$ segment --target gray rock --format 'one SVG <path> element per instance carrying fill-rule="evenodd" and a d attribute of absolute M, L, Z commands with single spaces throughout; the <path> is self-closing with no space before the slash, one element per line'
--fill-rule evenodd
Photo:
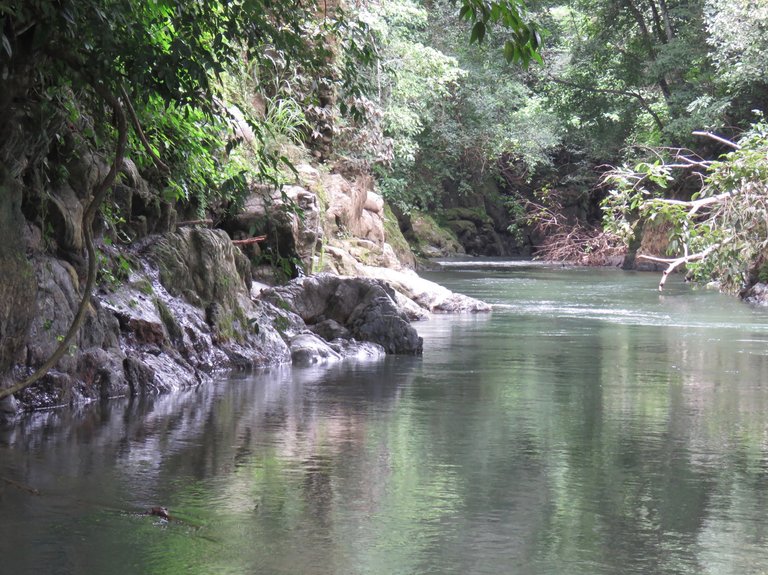
<path fill-rule="evenodd" d="M 434 313 L 474 313 L 491 311 L 491 306 L 484 302 L 464 295 L 455 293 L 440 285 L 420 277 L 414 272 L 410 270 L 396 270 L 381 268 L 364 267 L 362 271 L 370 277 L 374 277 L 386 282 L 399 292 L 422 308 Z"/>
<path fill-rule="evenodd" d="M 347 324 L 355 338 L 379 344 L 384 348 L 387 353 L 396 354 L 418 355 L 422 354 L 423 341 L 386 291 L 379 286 L 374 286 L 366 294 L 347 320 Z"/>
<path fill-rule="evenodd" d="M 764 283 L 756 283 L 745 291 L 741 296 L 744 301 L 750 304 L 763 307 L 768 306 L 768 284 Z"/>
<path fill-rule="evenodd" d="M 336 362 L 341 360 L 342 356 L 333 349 L 323 340 L 315 334 L 307 333 L 296 335 L 290 342 L 291 356 L 294 365 L 299 366 L 307 366 L 322 363 Z"/>
<path fill-rule="evenodd" d="M 318 335 L 328 342 L 338 339 L 348 339 L 352 337 L 351 332 L 345 327 L 343 325 L 332 319 L 327 319 L 310 326 L 309 329 L 314 333 Z"/>
<path fill-rule="evenodd" d="M 309 326 L 331 320 L 345 327 L 356 339 L 381 344 L 388 353 L 407 354 L 421 354 L 422 341 L 409 323 L 406 314 L 401 311 L 397 304 L 395 291 L 385 282 L 376 279 L 340 277 L 328 274 L 320 274 L 315 276 L 296 279 L 285 286 L 262 291 L 262 297 L 276 306 L 292 308 Z"/>
<path fill-rule="evenodd" d="M 339 338 L 328 343 L 330 347 L 345 359 L 366 360 L 378 360 L 382 358 L 386 355 L 386 351 L 383 346 L 370 342 L 359 342 L 353 339 L 343 339 Z"/>

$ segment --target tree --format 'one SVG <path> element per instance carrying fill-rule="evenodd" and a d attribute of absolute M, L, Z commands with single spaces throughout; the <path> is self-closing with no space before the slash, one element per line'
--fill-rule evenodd
<path fill-rule="evenodd" d="M 637 257 L 667 264 L 659 285 L 661 291 L 669 274 L 679 267 L 685 265 L 691 278 L 700 282 L 717 281 L 723 291 L 738 292 L 758 280 L 768 281 L 768 125 L 758 122 L 735 143 L 702 131 L 696 134 L 714 139 L 732 150 L 715 161 L 705 160 L 685 150 L 676 150 L 670 161 L 660 154 L 656 162 L 639 164 L 632 169 L 626 166 L 609 171 L 604 179 L 612 188 L 604 205 L 607 227 L 629 239 L 637 226 L 643 222 L 664 221 L 671 227 L 668 258 L 657 254 L 641 254 Z M 701 186 L 689 201 L 666 197 L 664 193 L 679 171 L 693 172 L 700 178 Z"/>

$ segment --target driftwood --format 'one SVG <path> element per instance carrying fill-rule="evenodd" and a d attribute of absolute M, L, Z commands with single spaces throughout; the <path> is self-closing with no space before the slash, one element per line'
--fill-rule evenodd
<path fill-rule="evenodd" d="M 666 282 L 669 275 L 679 267 L 685 264 L 702 260 L 706 258 L 713 251 L 720 247 L 721 243 L 717 243 L 710 246 L 701 252 L 693 254 L 687 254 L 683 256 L 674 258 L 665 258 L 641 254 L 637 254 L 637 258 L 655 262 L 668 264 L 658 285 L 658 290 L 663 291 Z"/>
<path fill-rule="evenodd" d="M 232 240 L 232 244 L 237 245 L 247 245 L 260 242 L 265 241 L 267 237 L 265 234 L 261 236 L 257 236 L 252 238 L 236 240 Z"/>

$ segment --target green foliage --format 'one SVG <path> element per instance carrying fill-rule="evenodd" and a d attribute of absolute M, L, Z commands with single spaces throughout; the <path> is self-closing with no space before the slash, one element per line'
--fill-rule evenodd
<path fill-rule="evenodd" d="M 510 37 L 503 42 L 503 52 L 505 60 L 510 63 L 519 62 L 527 66 L 531 60 L 543 63 L 540 53 L 542 38 L 539 28 L 534 22 L 526 21 L 524 12 L 525 6 L 524 2 L 520 0 L 505 0 L 499 1 L 477 0 L 463 0 L 458 17 L 471 23 L 470 44 L 475 42 L 482 43 L 489 29 L 492 24 L 503 25 Z"/>
<path fill-rule="evenodd" d="M 374 162 L 381 193 L 403 211 L 439 206 L 448 193 L 471 197 L 493 173 L 495 160 L 505 153 L 520 157 L 532 167 L 545 164 L 550 150 L 559 140 L 558 131 L 540 99 L 531 98 L 519 72 L 513 71 L 494 51 L 521 40 L 508 26 L 524 25 L 531 35 L 529 47 L 518 46 L 518 60 L 528 60 L 519 55 L 535 46 L 538 51 L 540 39 L 533 24 L 523 24 L 522 4 L 514 2 L 463 2 L 457 15 L 454 3 L 446 1 L 434 2 L 428 12 L 412 0 L 385 0 L 368 5 L 361 15 L 370 25 L 380 58 L 372 83 L 376 90 L 368 104 L 368 123 L 356 131 L 372 135 L 365 139 L 349 140 L 345 153 L 366 157 Z M 467 44 L 465 19 L 472 22 L 471 44 L 483 42 L 482 47 Z"/>
<path fill-rule="evenodd" d="M 31 0 L 20 3 L 0 3 L 0 21 L 3 25 L 0 62 L 7 89 L 0 103 L 0 112 L 20 123 L 23 117 L 53 117 L 60 123 L 42 126 L 41 143 L 27 142 L 18 145 L 41 145 L 42 151 L 33 157 L 44 163 L 51 145 L 62 133 L 61 121 L 70 123 L 94 150 L 108 150 L 116 137 L 108 122 L 106 93 L 118 98 L 126 111 L 136 109 L 136 120 L 127 153 L 159 189 L 165 189 L 166 199 L 187 201 L 202 213 L 209 207 L 237 205 L 254 180 L 266 181 L 278 185 L 290 168 L 278 145 L 281 140 L 299 141 L 307 127 L 296 100 L 276 95 L 263 117 L 248 116 L 253 134 L 248 151 L 231 156 L 242 127 L 226 106 L 225 72 L 236 68 L 245 57 L 255 67 L 274 71 L 277 58 L 289 68 L 300 65 L 306 77 L 327 67 L 330 53 L 326 39 L 343 31 L 346 17 L 340 10 L 318 19 L 315 2 L 254 0 L 181 2 L 176 0 L 65 0 L 55 3 L 44 0 Z M 9 148 L 18 141 L 6 138 L 7 155 L 19 153 Z"/>
<path fill-rule="evenodd" d="M 604 204 L 606 227 L 629 240 L 638 221 L 664 221 L 670 223 L 669 263 L 686 264 L 691 278 L 703 282 L 716 280 L 725 291 L 736 292 L 748 285 L 752 271 L 762 265 L 768 249 L 768 125 L 761 123 L 753 125 L 738 142 L 737 149 L 712 162 L 690 159 L 671 163 L 663 161 L 639 164 L 632 171 L 626 167 L 609 172 L 607 179 L 612 188 Z M 668 184 L 673 180 L 673 172 L 686 164 L 689 169 L 697 168 L 702 170 L 703 185 L 690 201 L 674 200 L 663 196 Z"/>

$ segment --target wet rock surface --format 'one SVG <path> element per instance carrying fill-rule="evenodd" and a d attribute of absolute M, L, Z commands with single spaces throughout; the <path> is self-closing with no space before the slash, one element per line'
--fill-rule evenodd
<path fill-rule="evenodd" d="M 761 282 L 759 282 L 748 288 L 745 292 L 741 294 L 742 299 L 747 303 L 758 306 L 764 307 L 768 307 L 768 284 Z"/>
<path fill-rule="evenodd" d="M 396 293 L 387 282 L 375 279 L 343 277 L 329 274 L 320 274 L 312 277 L 298 278 L 287 285 L 263 291 L 261 297 L 278 307 L 289 308 L 299 315 L 305 323 L 320 332 L 330 330 L 327 335 L 338 335 L 340 327 L 347 331 L 356 339 L 381 345 L 387 353 L 421 355 L 423 342 L 409 322 L 408 317 L 396 303 Z"/>
<path fill-rule="evenodd" d="M 344 360 L 371 361 L 389 354 L 421 355 L 423 342 L 411 324 L 439 311 L 485 311 L 481 302 L 455 295 L 409 271 L 415 262 L 394 216 L 374 189 L 371 177 L 355 170 L 326 173 L 302 164 L 297 182 L 280 190 L 254 190 L 241 214 L 223 223 L 223 230 L 207 229 L 204 219 L 178 222 L 174 208 L 160 201 L 128 160 L 124 182 L 114 187 L 114 201 L 131 216 L 120 225 L 121 238 L 132 242 L 125 246 L 101 243 L 99 288 L 88 296 L 84 322 L 62 359 L 36 384 L 0 402 L 0 417 L 11 417 L 22 410 L 76 405 L 120 396 L 157 394 L 208 383 L 218 372 L 251 370 L 281 364 L 310 365 L 332 364 Z M 52 236 L 44 238 L 38 223 L 21 215 L 10 197 L 0 201 L 0 219 L 8 224 L 0 229 L 0 262 L 17 280 L 0 284 L 0 386 L 7 387 L 25 378 L 49 358 L 71 325 L 83 295 L 86 265 L 81 223 L 82 201 L 75 186 L 66 185 L 51 194 Z M 280 278 L 321 270 L 334 272 L 300 277 L 276 289 L 254 282 L 254 278 L 278 279 L 262 273 L 267 259 L 272 267 L 291 258 Z M 246 239 L 238 248 L 232 240 Z"/>
<path fill-rule="evenodd" d="M 433 289 L 431 298 L 423 294 L 436 285 L 428 282 L 417 289 L 414 276 L 397 272 L 379 277 L 347 277 L 325 274 L 298 278 L 281 287 L 251 289 L 248 266 L 223 232 L 205 229 L 189 229 L 150 238 L 130 254 L 135 266 L 125 280 L 102 288 L 91 297 L 86 319 L 72 348 L 40 382 L 16 395 L 15 402 L 4 402 L 2 408 L 7 414 L 26 409 L 71 405 L 122 396 L 155 394 L 206 384 L 217 373 L 234 370 L 244 371 L 277 364 L 311 365 L 330 364 L 347 359 L 371 361 L 389 354 L 420 355 L 423 342 L 409 322 L 426 318 L 429 310 L 440 310 L 451 298 Z M 16 374 L 22 376 L 47 359 L 71 321 L 79 302 L 80 276 L 66 261 L 40 257 L 36 265 L 38 276 L 37 309 Z M 454 309 L 476 309 L 465 302 Z"/>

